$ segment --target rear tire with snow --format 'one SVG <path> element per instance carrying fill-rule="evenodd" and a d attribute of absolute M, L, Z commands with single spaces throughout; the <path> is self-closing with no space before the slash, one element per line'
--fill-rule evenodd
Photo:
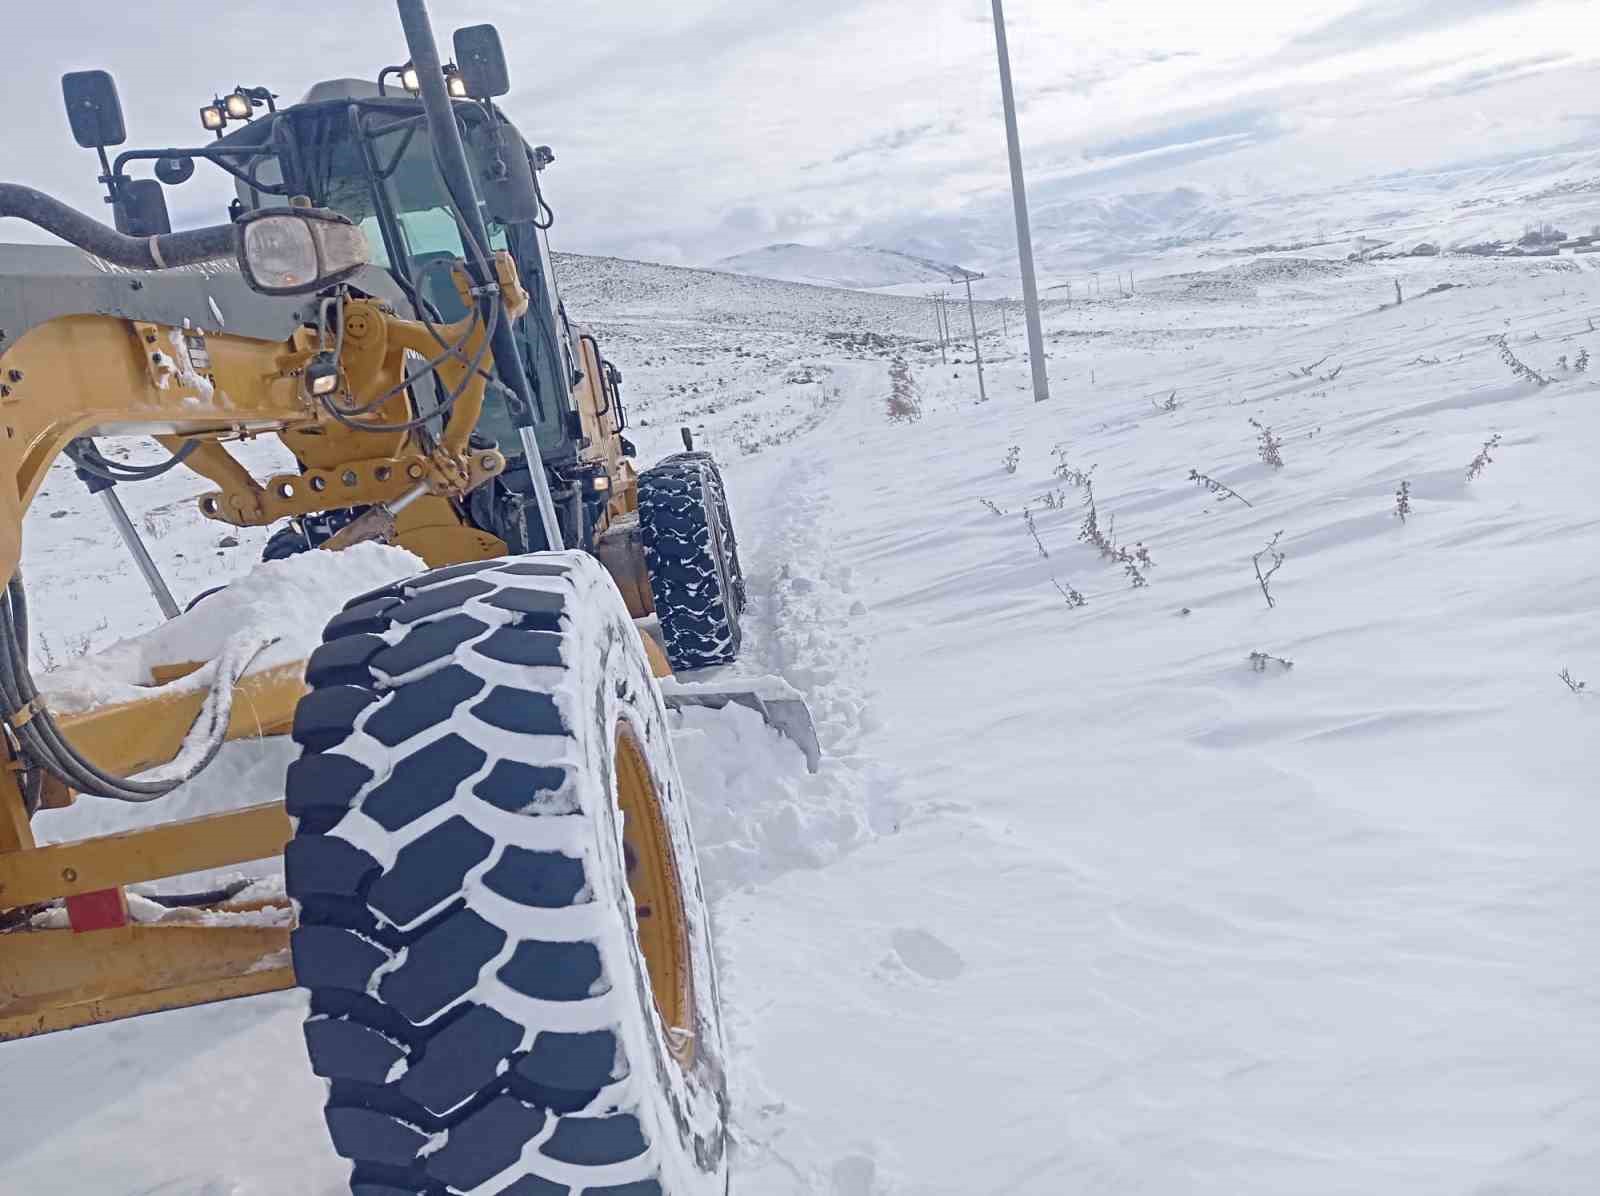
<path fill-rule="evenodd" d="M 739 570 L 725 495 L 716 465 L 702 454 L 687 454 L 665 461 L 639 475 L 639 520 L 647 570 L 668 659 L 674 671 L 725 664 L 737 659 L 742 639 L 739 617 L 743 606 L 743 579 Z"/>
<path fill-rule="evenodd" d="M 292 943 L 297 978 L 311 995 L 305 1035 L 313 1069 L 330 1084 L 326 1118 L 337 1152 L 352 1162 L 355 1196 L 569 1196 L 722 1196 L 727 1180 L 723 1048 L 707 917 L 664 710 L 641 643 L 613 584 L 595 559 L 580 553 L 544 553 L 441 569 L 354 599 L 325 631 L 293 729 L 303 753 L 289 771 L 286 800 L 297 829 L 286 853 L 287 886 L 300 914 Z"/>
<path fill-rule="evenodd" d="M 690 468 L 697 462 L 703 462 L 707 467 L 724 548 L 736 613 L 742 614 L 747 604 L 747 592 L 729 505 L 720 468 L 711 453 L 704 451 L 690 451 L 667 457 L 654 468 L 660 469 L 668 466 Z"/>

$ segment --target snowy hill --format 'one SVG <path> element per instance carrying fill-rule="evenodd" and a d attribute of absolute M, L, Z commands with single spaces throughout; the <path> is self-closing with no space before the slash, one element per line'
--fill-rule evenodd
<path fill-rule="evenodd" d="M 751 718 L 696 712 L 675 727 L 714 916 L 729 1029 L 739 1192 L 755 1196 L 953 1196 L 957 1193 L 1279 1196 L 1581 1194 L 1593 1186 L 1600 1031 L 1593 1003 L 1595 702 L 1557 678 L 1600 684 L 1600 493 L 1589 480 L 1600 426 L 1600 375 L 1576 364 L 1600 354 L 1600 257 L 1355 263 L 1300 254 L 1232 255 L 1202 272 L 1188 249 L 1141 262 L 1139 294 L 1046 306 L 1054 402 L 1033 403 L 1019 329 L 980 307 L 990 402 L 978 405 L 970 350 L 942 362 L 924 300 L 602 259 L 562 258 L 565 298 L 620 366 L 643 460 L 671 451 L 684 423 L 724 461 L 751 593 L 746 651 L 807 694 L 829 755 L 816 777 Z M 302 1000 L 286 993 L 0 1046 L 0 1066 L 26 1115 L 0 1119 L 0 1189 L 38 1196 L 339 1196 L 349 1168 L 330 1149 L 301 1043 Z M 58 465 L 27 522 L 26 569 L 38 593 L 39 658 L 61 661 L 153 623 L 153 609 L 92 498 Z M 180 471 L 123 495 L 182 596 L 251 568 L 261 534 L 223 537 L 189 501 L 207 485 Z M 286 753 L 269 744 L 239 749 L 182 797 L 184 814 L 271 798 Z M 86 802 L 38 820 L 56 838 L 171 815 Z M 1205 203 L 1121 215 L 1161 230 L 1203 227 Z M 921 414 L 895 418 L 889 368 L 903 359 Z M 1395 183 L 1389 206 L 1436 210 L 1424 187 Z"/>
<path fill-rule="evenodd" d="M 1550 220 L 1577 234 L 1600 224 L 1600 150 L 1582 150 L 1485 160 L 1302 191 L 1214 191 L 1188 186 L 1141 192 L 1095 191 L 1072 177 L 1037 179 L 1030 187 L 1036 257 L 1041 274 L 1060 276 L 1145 263 L 1150 256 L 1185 251 L 1192 257 L 1254 255 L 1265 246 L 1311 249 L 1343 257 L 1360 237 L 1411 246 L 1424 241 L 1446 246 L 1517 237 L 1527 226 Z M 963 261 L 991 276 L 1015 275 L 1015 224 L 1008 192 L 983 195 L 951 212 L 919 213 L 866 228 L 862 235 L 874 244 L 939 261 Z"/>
<path fill-rule="evenodd" d="M 906 252 L 865 246 L 831 249 L 789 243 L 772 245 L 714 262 L 714 269 L 790 282 L 864 290 L 918 283 L 944 284 L 979 274 Z"/>

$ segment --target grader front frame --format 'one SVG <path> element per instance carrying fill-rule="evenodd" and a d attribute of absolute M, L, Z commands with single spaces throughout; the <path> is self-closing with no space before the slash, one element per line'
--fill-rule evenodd
<path fill-rule="evenodd" d="M 305 370 L 320 350 L 308 328 L 284 344 L 104 316 L 76 315 L 45 322 L 5 346 L 0 375 L 10 380 L 0 406 L 0 476 L 15 479 L 0 501 L 0 571 L 14 576 L 20 559 L 22 516 L 53 460 L 76 438 L 101 427 L 151 431 L 168 443 L 196 442 L 184 463 L 222 487 L 199 500 L 203 513 L 235 524 L 265 525 L 290 514 L 422 495 L 406 508 L 418 534 L 400 538 L 436 564 L 503 555 L 505 545 L 454 516 L 450 503 L 505 467 L 502 455 L 468 442 L 483 401 L 485 379 L 457 359 L 439 366 L 443 383 L 464 388 L 432 453 L 409 451 L 404 435 L 375 436 L 345 428 L 305 394 Z M 281 855 L 291 827 L 281 802 L 80 842 L 41 846 L 34 840 L 20 754 L 0 779 L 0 925 L 65 898 L 66 927 L 14 927 L 0 936 L 0 1041 L 160 1009 L 290 987 L 288 909 L 222 902 L 205 918 L 143 925 L 131 918 L 124 886 Z M 127 777 L 172 761 L 210 693 L 187 683 L 207 662 L 175 661 L 151 669 L 151 697 L 79 714 L 52 716 L 42 708 L 6 711 L 10 740 L 31 718 L 50 717 L 75 750 L 104 772 Z M 407 415 L 404 381 L 407 355 L 433 350 L 433 333 L 370 300 L 347 298 L 339 315 L 347 337 L 341 360 L 350 395 L 398 423 Z M 246 675 L 233 695 L 229 739 L 288 734 L 304 687 L 304 661 Z M 257 481 L 227 452 L 222 439 L 264 430 L 316 446 L 307 472 Z M 514 318 L 528 303 L 512 263 L 502 254 L 496 261 L 505 313 Z M 44 808 L 66 806 L 76 795 L 54 778 L 44 777 L 36 800 Z M 463 343 L 467 362 L 476 352 L 484 330 L 470 318 L 446 332 Z"/>

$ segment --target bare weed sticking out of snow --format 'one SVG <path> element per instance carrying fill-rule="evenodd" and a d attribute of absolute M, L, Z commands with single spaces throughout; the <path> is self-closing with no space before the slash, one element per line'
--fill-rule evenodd
<path fill-rule="evenodd" d="M 1053 469 L 1055 476 L 1075 488 L 1084 488 L 1090 484 L 1096 466 L 1092 466 L 1087 470 L 1077 469 L 1069 464 L 1066 446 L 1058 445 L 1051 451 L 1056 460 Z"/>
<path fill-rule="evenodd" d="M 1041 558 L 1047 559 L 1050 555 L 1041 538 L 1031 509 L 1025 507 L 1023 511 L 1023 519 L 1027 530 Z"/>
<path fill-rule="evenodd" d="M 1087 600 L 1078 590 L 1069 584 L 1064 586 L 1056 579 L 1052 577 L 1052 585 L 1062 597 L 1068 607 L 1072 609 L 1082 608 L 1087 605 Z"/>
<path fill-rule="evenodd" d="M 1245 499 L 1234 490 L 1210 477 L 1191 468 L 1189 480 L 1194 483 L 1201 486 L 1225 500 L 1230 497 L 1236 499 L 1247 507 L 1253 507 L 1252 503 Z"/>
<path fill-rule="evenodd" d="M 890 362 L 891 391 L 888 401 L 888 412 L 890 420 L 896 422 L 916 422 L 922 418 L 923 413 L 921 400 L 908 363 L 903 356 L 898 356 Z"/>
<path fill-rule="evenodd" d="M 1492 455 L 1493 450 L 1499 446 L 1503 437 L 1497 433 L 1492 436 L 1490 440 L 1484 442 L 1480 451 L 1469 465 L 1466 476 L 1468 481 L 1475 481 L 1495 459 Z"/>
<path fill-rule="evenodd" d="M 1410 481 L 1402 481 L 1395 495 L 1396 501 L 1395 513 L 1402 523 L 1406 522 L 1412 511 Z"/>
<path fill-rule="evenodd" d="M 1097 547 L 1103 558 L 1122 565 L 1131 587 L 1137 589 L 1146 587 L 1149 583 L 1144 571 L 1154 567 L 1154 562 L 1143 542 L 1137 543 L 1130 549 L 1116 542 L 1114 516 L 1105 529 L 1100 528 L 1099 515 L 1092 483 L 1085 479 L 1086 512 L 1080 528 L 1079 540 Z"/>
<path fill-rule="evenodd" d="M 1569 669 L 1564 668 L 1558 676 L 1571 692 L 1575 694 L 1583 694 L 1587 692 L 1587 682 L 1576 680 L 1572 675 Z"/>
<path fill-rule="evenodd" d="M 1257 443 L 1257 451 L 1260 461 L 1276 469 L 1281 469 L 1285 464 L 1281 455 L 1281 451 L 1284 442 L 1275 435 L 1271 427 L 1264 425 L 1252 417 L 1249 423 L 1258 430 Z"/>
<path fill-rule="evenodd" d="M 1277 604 L 1271 592 L 1271 583 L 1274 576 L 1282 567 L 1286 560 L 1286 556 L 1276 548 L 1284 533 L 1280 530 L 1264 548 L 1252 557 L 1257 581 L 1269 608 L 1275 608 Z M 1265 557 L 1272 561 L 1271 567 L 1263 572 L 1262 562 Z"/>
<path fill-rule="evenodd" d="M 1521 360 L 1510 347 L 1508 339 L 1504 334 L 1497 338 L 1498 350 L 1502 360 L 1518 379 L 1543 387 L 1550 385 L 1554 380 L 1538 371 Z"/>

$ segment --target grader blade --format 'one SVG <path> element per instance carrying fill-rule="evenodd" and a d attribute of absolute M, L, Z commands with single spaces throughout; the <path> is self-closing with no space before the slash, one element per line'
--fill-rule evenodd
<path fill-rule="evenodd" d="M 663 678 L 660 683 L 664 700 L 669 709 L 697 706 L 717 710 L 733 705 L 742 706 L 759 714 L 769 725 L 796 744 L 806 759 L 808 771 L 814 774 L 820 770 L 822 754 L 814 719 L 804 698 L 795 688 L 777 676 L 744 679 L 734 684 L 720 684 L 712 682 L 684 682 Z"/>

